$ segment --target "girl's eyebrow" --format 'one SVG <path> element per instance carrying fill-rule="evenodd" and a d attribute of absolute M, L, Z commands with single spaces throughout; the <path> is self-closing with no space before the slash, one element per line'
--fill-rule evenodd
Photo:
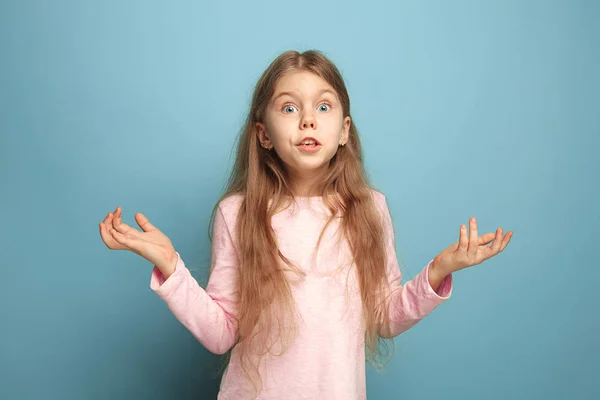
<path fill-rule="evenodd" d="M 298 97 L 296 92 L 294 91 L 285 91 L 287 92 L 282 92 L 273 97 L 273 102 L 284 96 L 294 97 Z M 328 89 L 324 89 L 317 93 L 317 97 L 319 97 L 327 93 L 333 95 L 335 98 L 336 94 L 332 90 Z"/>

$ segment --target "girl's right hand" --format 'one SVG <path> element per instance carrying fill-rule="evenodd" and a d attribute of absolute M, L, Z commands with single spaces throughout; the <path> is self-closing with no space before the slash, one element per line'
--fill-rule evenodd
<path fill-rule="evenodd" d="M 109 212 L 103 222 L 99 223 L 100 234 L 103 241 L 108 248 L 112 250 L 129 250 L 143 257 L 157 267 L 166 279 L 174 272 L 178 257 L 174 248 L 169 238 L 152 225 L 144 215 L 140 213 L 135 213 L 135 220 L 143 231 L 140 231 L 123 223 L 121 216 L 122 209 L 118 206 L 113 213 Z"/>

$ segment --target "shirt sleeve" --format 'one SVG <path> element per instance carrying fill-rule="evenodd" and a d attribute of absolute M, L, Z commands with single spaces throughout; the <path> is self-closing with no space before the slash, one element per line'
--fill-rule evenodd
<path fill-rule="evenodd" d="M 228 227 L 223 210 L 219 204 L 214 220 L 211 256 L 211 273 L 206 289 L 202 289 L 198 283 L 192 276 L 177 252 L 178 259 L 174 273 L 166 280 L 155 265 L 152 271 L 150 286 L 153 291 L 163 299 L 176 318 L 188 329 L 195 338 L 211 352 L 217 354 L 224 354 L 231 348 L 237 339 L 237 313 L 238 291 L 237 287 L 238 271 L 238 256 L 230 229 Z"/>
<path fill-rule="evenodd" d="M 389 331 L 381 334 L 386 337 L 394 337 L 410 329 L 442 303 L 451 297 L 452 291 L 452 275 L 447 275 L 436 292 L 429 283 L 429 276 L 432 260 L 426 265 L 420 273 L 403 285 L 401 284 L 402 276 L 396 254 L 393 224 L 387 203 L 383 194 L 377 193 L 376 198 L 382 214 L 385 237 L 386 262 L 388 285 L 386 298 L 389 309 Z"/>

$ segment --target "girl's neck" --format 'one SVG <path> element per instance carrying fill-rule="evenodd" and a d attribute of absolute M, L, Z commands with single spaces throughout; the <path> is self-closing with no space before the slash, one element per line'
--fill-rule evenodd
<path fill-rule="evenodd" d="M 290 173 L 289 175 L 290 183 L 294 196 L 300 198 L 310 198 L 321 197 L 321 194 L 318 189 L 319 184 L 322 180 L 324 175 L 324 171 L 308 171 L 310 172 L 296 173 Z"/>

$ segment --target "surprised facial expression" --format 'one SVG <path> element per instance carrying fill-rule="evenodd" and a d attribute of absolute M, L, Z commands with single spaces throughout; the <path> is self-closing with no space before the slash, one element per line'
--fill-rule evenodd
<path fill-rule="evenodd" d="M 267 105 L 264 122 L 257 123 L 257 134 L 262 146 L 276 152 L 294 178 L 299 179 L 306 176 L 314 177 L 326 171 L 332 158 L 337 152 L 339 147 L 347 142 L 351 123 L 349 116 L 344 117 L 341 103 L 333 87 L 319 76 L 307 71 L 292 71 L 281 77 L 277 83 L 273 96 Z"/>

